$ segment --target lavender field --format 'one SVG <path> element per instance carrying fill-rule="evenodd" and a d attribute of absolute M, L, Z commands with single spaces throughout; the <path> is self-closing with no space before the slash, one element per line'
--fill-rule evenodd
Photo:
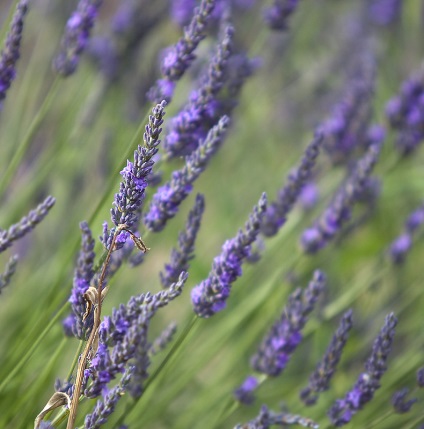
<path fill-rule="evenodd" d="M 274 427 L 390 429 L 424 429 L 424 266 L 424 174 L 424 1 L 418 0 L 42 0 L 2 0 L 0 10 L 0 428 L 86 428 L 264 429 Z"/>

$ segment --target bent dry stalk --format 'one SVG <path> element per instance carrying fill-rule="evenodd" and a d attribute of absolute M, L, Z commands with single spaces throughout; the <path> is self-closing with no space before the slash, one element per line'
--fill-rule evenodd
<path fill-rule="evenodd" d="M 135 244 L 141 251 L 146 252 L 150 250 L 144 245 L 143 241 L 127 230 L 126 224 L 122 224 L 117 227 L 105 259 L 99 280 L 94 305 L 94 323 L 90 335 L 80 359 L 77 371 L 72 400 L 69 410 L 69 416 L 67 425 L 67 429 L 74 429 L 82 384 L 87 360 L 91 353 L 94 355 L 96 351 L 94 347 L 97 341 L 101 315 L 101 307 L 104 296 L 102 293 L 102 288 L 106 275 L 107 268 L 115 245 L 116 239 L 120 232 L 125 230 L 129 233 Z M 91 306 L 93 305 L 92 298 L 87 298 L 87 310 L 84 316 L 85 318 L 87 316 Z"/>

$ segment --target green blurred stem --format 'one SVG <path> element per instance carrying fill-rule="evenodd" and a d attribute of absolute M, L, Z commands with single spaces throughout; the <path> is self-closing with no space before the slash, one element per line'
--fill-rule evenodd
<path fill-rule="evenodd" d="M 63 315 L 70 305 L 67 301 L 59 310 L 47 325 L 42 332 L 34 342 L 30 348 L 14 367 L 6 378 L 1 382 L 0 387 L 0 393 L 4 390 L 7 385 L 25 365 L 28 361 L 34 352 L 51 329 L 54 325 Z"/>
<path fill-rule="evenodd" d="M 69 380 L 71 377 L 76 366 L 80 355 L 84 346 L 84 340 L 80 339 L 78 348 L 76 352 L 67 376 L 66 380 Z"/>
<path fill-rule="evenodd" d="M 60 78 L 56 77 L 46 95 L 43 102 L 33 120 L 22 141 L 13 156 L 5 172 L 2 180 L 0 184 L 0 196 L 4 194 L 15 174 L 20 164 L 30 145 L 35 134 L 38 130 L 42 122 L 46 116 L 56 95 Z"/>

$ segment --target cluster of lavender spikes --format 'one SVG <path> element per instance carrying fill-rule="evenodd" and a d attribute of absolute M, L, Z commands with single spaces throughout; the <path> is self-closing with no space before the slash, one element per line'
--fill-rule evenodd
<path fill-rule="evenodd" d="M 399 264 L 403 263 L 406 257 L 412 246 L 414 236 L 417 234 L 421 226 L 424 222 L 424 203 L 415 210 L 410 214 L 406 221 L 404 225 L 404 232 L 395 239 L 390 246 L 389 253 L 394 263 Z"/>
<path fill-rule="evenodd" d="M 288 28 L 288 21 L 290 17 L 295 11 L 298 5 L 299 0 L 274 0 L 274 4 L 269 8 L 265 9 L 264 16 L 265 20 L 271 29 L 279 31 L 286 31 Z"/>
<path fill-rule="evenodd" d="M 194 311 L 199 317 L 207 318 L 224 309 L 230 293 L 232 283 L 242 274 L 241 266 L 244 260 L 249 256 L 252 243 L 255 241 L 259 233 L 260 223 L 264 212 L 266 208 L 266 196 L 264 193 L 259 200 L 258 205 L 254 207 L 253 211 L 250 215 L 245 225 L 245 231 L 239 230 L 238 234 L 232 239 L 226 241 L 223 246 L 221 254 L 214 259 L 211 271 L 206 279 L 192 289 L 191 296 Z"/>
<path fill-rule="evenodd" d="M 192 92 L 189 104 L 181 110 L 177 116 L 173 118 L 164 143 L 164 148 L 169 158 L 185 156 L 195 150 L 199 141 L 205 138 L 208 130 L 214 123 L 217 100 L 216 96 L 224 84 L 224 75 L 227 62 L 231 54 L 232 44 L 232 40 L 234 31 L 233 27 L 228 26 L 225 31 L 224 39 L 218 45 L 217 51 L 213 57 L 208 68 L 208 72 L 199 89 Z"/>
<path fill-rule="evenodd" d="M 204 140 L 200 141 L 198 147 L 191 155 L 186 158 L 184 167 L 180 170 L 173 172 L 171 180 L 167 183 L 159 188 L 153 197 L 148 211 L 144 217 L 144 224 L 151 231 L 158 232 L 163 230 L 168 220 L 174 217 L 178 211 L 180 205 L 192 190 L 194 182 L 205 169 L 213 155 L 218 151 L 229 125 L 229 118 L 225 115 L 219 121 L 209 132 Z"/>
<path fill-rule="evenodd" d="M 339 399 L 333 404 L 328 413 L 329 418 L 334 425 L 338 427 L 342 426 L 350 422 L 354 414 L 373 398 L 375 392 L 380 386 L 380 381 L 387 368 L 387 361 L 391 348 L 395 332 L 395 328 L 397 324 L 397 320 L 393 313 L 386 316 L 385 322 L 379 334 L 373 344 L 372 352 L 365 365 L 365 372 L 360 375 L 352 389 L 347 393 L 343 399 Z"/>
<path fill-rule="evenodd" d="M 20 55 L 20 46 L 21 42 L 24 19 L 28 9 L 29 0 L 20 0 L 17 5 L 15 13 L 13 17 L 10 30 L 8 33 L 4 49 L 2 51 L 0 57 L 0 104 L 4 98 L 5 99 L 7 91 L 16 75 L 16 63 Z"/>
<path fill-rule="evenodd" d="M 53 63 L 55 71 L 63 77 L 67 77 L 73 74 L 76 70 L 78 66 L 81 54 L 87 46 L 91 31 L 103 0 L 79 0 L 77 8 L 68 20 L 65 31 L 61 41 L 61 48 Z"/>

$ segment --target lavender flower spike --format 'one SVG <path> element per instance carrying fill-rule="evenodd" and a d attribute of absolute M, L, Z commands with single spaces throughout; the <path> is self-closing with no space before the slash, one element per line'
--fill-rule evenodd
<path fill-rule="evenodd" d="M 244 425 L 239 424 L 234 427 L 234 429 L 268 429 L 273 426 L 276 425 L 286 428 L 290 425 L 297 425 L 305 427 L 305 428 L 318 429 L 319 425 L 310 419 L 299 415 L 291 414 L 283 412 L 281 413 L 276 413 L 270 410 L 264 405 L 261 410 L 258 416 L 253 420 Z"/>
<path fill-rule="evenodd" d="M 338 427 L 345 425 L 350 421 L 355 413 L 364 407 L 373 397 L 375 392 L 380 386 L 380 380 L 387 368 L 386 364 L 393 340 L 397 323 L 397 319 L 392 312 L 386 318 L 383 326 L 373 345 L 372 352 L 365 365 L 365 372 L 361 374 L 352 389 L 347 393 L 343 399 L 337 399 L 328 412 L 328 416 L 333 424 Z"/>
<path fill-rule="evenodd" d="M 61 41 L 61 50 L 54 60 L 53 64 L 55 71 L 63 77 L 67 77 L 75 72 L 78 66 L 81 54 L 87 46 L 91 31 L 98 13 L 98 10 L 102 4 L 102 0 L 80 0 L 76 9 L 67 22 L 65 32 Z"/>
<path fill-rule="evenodd" d="M 193 208 L 189 213 L 186 225 L 185 230 L 180 233 L 178 239 L 178 247 L 172 250 L 170 263 L 165 265 L 165 270 L 160 273 L 160 277 L 162 285 L 165 289 L 168 287 L 178 279 L 179 274 L 183 271 L 188 271 L 189 266 L 189 262 L 194 256 L 194 246 L 204 210 L 204 195 L 198 194 Z"/>
<path fill-rule="evenodd" d="M 104 425 L 107 422 L 108 418 L 113 412 L 119 399 L 124 395 L 125 389 L 129 382 L 133 371 L 133 367 L 128 368 L 121 378 L 120 383 L 107 392 L 103 399 L 98 400 L 92 413 L 85 416 L 84 427 L 86 429 L 97 429 Z"/>
<path fill-rule="evenodd" d="M 198 147 L 190 156 L 186 158 L 186 164 L 184 168 L 173 173 L 170 181 L 158 189 L 152 200 L 150 207 L 144 218 L 144 224 L 150 231 L 157 232 L 162 231 L 168 220 L 174 217 L 178 211 L 179 206 L 192 190 L 193 183 L 205 169 L 211 158 L 216 152 L 220 146 L 230 122 L 228 117 L 224 116 L 219 121 L 209 132 L 206 138 L 200 142 Z"/>
<path fill-rule="evenodd" d="M 300 163 L 288 176 L 286 185 L 279 191 L 276 199 L 268 207 L 261 224 L 261 232 L 267 237 L 275 235 L 286 221 L 288 215 L 306 183 L 309 179 L 319 153 L 323 140 L 323 135 L 321 131 L 317 131 L 312 142 L 308 146 Z"/>
<path fill-rule="evenodd" d="M 224 243 L 221 254 L 215 258 L 212 265 L 212 269 L 208 277 L 192 289 L 191 297 L 195 313 L 200 317 L 207 318 L 224 309 L 231 290 L 231 285 L 242 273 L 241 264 L 249 255 L 251 250 L 251 246 L 258 236 L 261 219 L 266 208 L 266 195 L 262 194 L 257 206 L 255 206 L 245 225 L 245 231 L 239 230 L 238 234 L 233 238 Z"/>
<path fill-rule="evenodd" d="M 63 324 L 66 335 L 71 336 L 73 335 L 80 339 L 86 339 L 91 330 L 93 323 L 93 313 L 84 321 L 82 320 L 86 309 L 86 301 L 83 296 L 87 290 L 94 275 L 94 263 L 95 255 L 94 251 L 95 243 L 90 229 L 87 222 L 81 222 L 80 227 L 82 234 L 82 243 L 74 273 L 72 293 L 69 299 L 72 309 L 72 313 L 64 320 Z"/>
<path fill-rule="evenodd" d="M 16 63 L 20 56 L 20 45 L 21 43 L 24 18 L 27 12 L 29 0 L 20 0 L 17 5 L 16 10 L 11 23 L 11 27 L 8 34 L 4 48 L 1 53 L 0 60 L 0 102 L 6 97 L 6 93 L 16 75 Z"/>
<path fill-rule="evenodd" d="M 413 399 L 406 400 L 406 398 L 409 392 L 409 388 L 404 388 L 394 393 L 392 397 L 392 404 L 394 409 L 396 413 L 401 414 L 407 413 L 418 400 L 417 398 L 411 398 Z"/>
<path fill-rule="evenodd" d="M 215 7 L 216 0 L 201 0 L 199 7 L 194 10 L 194 14 L 189 25 L 184 28 L 184 36 L 173 46 L 168 48 L 162 61 L 161 71 L 164 78 L 157 81 L 155 86 L 149 92 L 148 96 L 151 101 L 157 102 L 161 100 L 171 101 L 176 81 L 180 79 L 196 57 L 195 58 L 194 52 L 200 42 L 205 36 L 205 29 Z"/>
<path fill-rule="evenodd" d="M 21 238 L 32 230 L 37 224 L 41 222 L 48 213 L 55 203 L 55 199 L 51 196 L 48 196 L 45 200 L 36 207 L 36 209 L 30 211 L 28 215 L 23 217 L 17 224 L 14 224 L 6 230 L 0 230 L 0 253 L 10 247 L 17 239 Z"/>
<path fill-rule="evenodd" d="M 17 255 L 13 255 L 9 260 L 6 265 L 5 270 L 1 275 L 0 273 L 0 295 L 2 291 L 10 282 L 10 280 L 14 273 L 15 273 L 18 260 L 18 259 Z"/>
<path fill-rule="evenodd" d="M 163 101 L 154 108 L 149 118 L 149 124 L 145 127 L 144 140 L 144 146 L 139 145 L 137 149 L 134 153 L 134 162 L 127 161 L 127 166 L 120 172 L 124 179 L 120 184 L 120 191 L 116 194 L 111 211 L 111 218 L 113 223 L 117 226 L 124 223 L 129 229 L 139 221 L 140 211 L 145 195 L 145 190 L 148 184 L 147 179 L 151 173 L 154 164 L 153 157 L 158 151 L 158 146 L 160 143 L 159 137 L 162 130 L 161 127 L 165 113 L 164 108 L 167 102 Z M 104 232 L 102 240 L 105 246 L 109 247 L 114 231 L 107 231 L 107 227 Z M 127 233 L 124 231 L 119 234 L 117 241 L 117 248 L 122 247 L 127 237 Z"/>
<path fill-rule="evenodd" d="M 298 4 L 298 0 L 274 0 L 274 5 L 266 9 L 265 8 L 264 17 L 266 22 L 271 29 L 279 31 L 286 31 L 288 28 L 288 21 L 289 17 L 293 14 Z"/>
<path fill-rule="evenodd" d="M 304 231 L 301 238 L 301 244 L 305 252 L 310 253 L 316 252 L 326 246 L 336 235 L 350 218 L 353 204 L 360 198 L 369 182 L 369 177 L 378 159 L 381 147 L 381 141 L 377 141 L 370 146 L 365 154 L 357 163 L 350 175 L 337 191 L 332 201 L 312 227 L 309 228 Z"/>
<path fill-rule="evenodd" d="M 315 370 L 309 379 L 309 383 L 307 387 L 300 392 L 300 397 L 306 405 L 312 405 L 316 403 L 319 393 L 328 390 L 329 388 L 330 381 L 335 371 L 348 337 L 349 332 L 352 327 L 352 310 L 349 310 L 344 313 L 338 328 L 332 339 L 328 348 L 321 362 L 319 362 Z"/>
<path fill-rule="evenodd" d="M 313 310 L 315 304 L 323 290 L 326 284 L 326 277 L 322 271 L 315 271 L 312 279 L 306 289 L 297 288 L 290 296 L 287 304 L 279 319 L 273 325 L 259 347 L 257 353 L 251 358 L 251 366 L 258 372 L 271 376 L 278 376 L 285 368 L 295 350 L 302 339 L 302 330 L 307 321 L 309 313 Z"/>

